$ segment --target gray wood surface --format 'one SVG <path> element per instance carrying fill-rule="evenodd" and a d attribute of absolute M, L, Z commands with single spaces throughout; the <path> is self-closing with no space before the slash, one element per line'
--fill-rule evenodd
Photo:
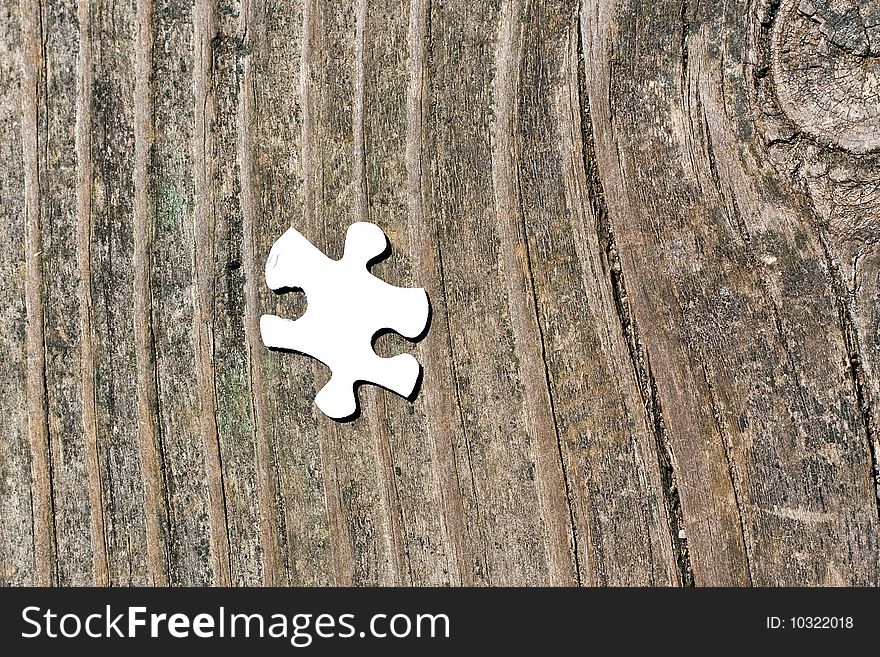
<path fill-rule="evenodd" d="M 559 0 L 0 0 L 0 558 L 3 584 L 294 585 L 876 585 L 880 580 L 879 436 L 880 388 L 880 8 L 864 0 L 707 1 Z M 329 371 L 306 356 L 266 350 L 259 337 L 259 314 L 301 315 L 308 303 L 300 292 L 275 295 L 264 286 L 262 267 L 272 242 L 291 224 L 329 255 L 340 257 L 346 226 L 359 219 L 378 223 L 389 236 L 394 252 L 372 271 L 395 285 L 426 287 L 433 305 L 430 332 L 418 345 L 388 334 L 375 343 L 380 355 L 413 352 L 424 366 L 424 383 L 414 404 L 373 386 L 360 387 L 361 417 L 334 423 L 312 404 Z"/>

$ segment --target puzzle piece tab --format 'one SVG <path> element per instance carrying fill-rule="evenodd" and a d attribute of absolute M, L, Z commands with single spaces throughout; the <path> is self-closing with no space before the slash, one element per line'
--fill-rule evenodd
<path fill-rule="evenodd" d="M 273 315 L 261 316 L 260 326 L 263 343 L 268 347 L 292 350 L 314 357 L 330 368 L 333 376 L 315 397 L 315 404 L 330 418 L 343 419 L 355 413 L 357 406 L 354 390 L 355 382 L 362 381 L 379 385 L 405 397 L 412 395 L 420 373 L 420 365 L 412 355 L 403 354 L 388 358 L 379 357 L 372 348 L 373 336 L 382 329 L 390 329 L 412 340 L 425 330 L 429 313 L 428 296 L 423 288 L 402 288 L 390 285 L 369 273 L 367 263 L 386 251 L 388 241 L 382 229 L 372 223 L 356 222 L 347 231 L 343 257 L 337 261 L 330 259 L 292 227 L 274 243 L 267 260 L 265 273 L 267 286 L 272 289 L 299 288 L 305 292 L 308 306 L 303 316 L 293 321 Z"/>

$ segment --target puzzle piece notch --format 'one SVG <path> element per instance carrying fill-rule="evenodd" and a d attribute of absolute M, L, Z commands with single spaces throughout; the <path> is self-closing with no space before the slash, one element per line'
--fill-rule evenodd
<path fill-rule="evenodd" d="M 369 262 L 386 251 L 389 243 L 382 229 L 372 223 L 358 222 L 349 226 L 342 258 L 338 261 L 330 259 L 292 227 L 275 242 L 266 261 L 266 282 L 271 289 L 300 288 L 305 292 L 308 304 L 305 314 L 295 321 L 269 315 L 261 317 L 261 334 L 265 346 L 297 351 L 314 357 L 332 369 L 331 378 L 316 396 L 315 403 L 329 418 L 342 419 L 353 415 L 358 407 L 353 385 L 359 381 L 376 384 L 408 398 L 414 392 L 421 369 L 416 359 L 408 353 L 383 359 L 372 348 L 372 339 L 380 330 L 389 329 L 411 339 L 418 337 L 424 330 L 428 320 L 429 306 L 426 291 L 421 288 L 402 288 L 390 285 L 370 273 L 366 267 Z"/>

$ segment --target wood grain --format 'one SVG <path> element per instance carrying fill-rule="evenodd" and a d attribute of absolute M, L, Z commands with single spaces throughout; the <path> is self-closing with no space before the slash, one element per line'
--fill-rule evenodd
<path fill-rule="evenodd" d="M 880 581 L 878 255 L 880 221 L 875 10 L 859 2 L 641 3 L 630 0 L 223 0 L 0 0 L 0 449 L 0 583 L 16 585 L 875 585 Z M 374 341 L 379 354 L 414 353 L 425 371 L 414 402 L 362 385 L 359 416 L 341 424 L 322 416 L 312 401 L 330 372 L 307 356 L 264 349 L 258 332 L 261 313 L 298 317 L 309 305 L 302 292 L 271 293 L 263 283 L 263 264 L 273 242 L 292 224 L 331 257 L 339 257 L 350 222 L 373 221 L 389 235 L 393 252 L 371 270 L 394 285 L 426 287 L 433 308 L 429 332 L 417 344 L 389 334 Z"/>
<path fill-rule="evenodd" d="M 34 471 L 44 467 L 43 435 L 35 445 L 31 422 L 33 412 L 42 413 L 41 395 L 36 395 L 35 408 L 30 409 L 31 390 L 28 358 L 31 344 L 29 325 L 33 314 L 29 309 L 28 280 L 29 212 L 34 212 L 33 167 L 33 133 L 24 126 L 33 126 L 35 121 L 32 102 L 26 102 L 22 90 L 28 89 L 28 99 L 33 99 L 33 71 L 20 65 L 26 49 L 29 53 L 32 41 L 24 38 L 20 27 L 25 24 L 18 2 L 2 3 L 2 33 L 3 55 L 0 59 L 0 144 L 3 166 L 0 170 L 0 250 L 0 270 L 4 282 L 0 288 L 0 338 L 3 356 L 0 360 L 0 407 L 6 426 L 0 442 L 0 542 L 0 575 L 4 582 L 17 585 L 48 581 L 53 559 L 47 550 L 46 497 L 42 478 L 45 471 Z"/>

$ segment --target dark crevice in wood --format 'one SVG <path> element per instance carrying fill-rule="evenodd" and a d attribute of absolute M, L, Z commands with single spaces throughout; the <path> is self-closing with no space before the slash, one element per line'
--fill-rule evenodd
<path fill-rule="evenodd" d="M 22 8 L 25 36 L 23 62 L 22 107 L 24 182 L 26 205 L 25 245 L 26 279 L 25 287 L 27 359 L 26 379 L 28 406 L 28 428 L 31 451 L 32 486 L 37 492 L 32 508 L 36 582 L 43 585 L 58 584 L 57 536 L 51 451 L 48 417 L 46 371 L 45 316 L 43 305 L 43 278 L 41 250 L 41 191 L 42 181 L 40 148 L 44 131 L 40 119 L 47 121 L 45 109 L 46 92 L 46 48 L 42 4 L 23 3 Z"/>
<path fill-rule="evenodd" d="M 212 2 L 202 0 L 195 3 L 193 27 L 194 49 L 195 126 L 194 135 L 197 140 L 194 161 L 194 202 L 196 207 L 203 206 L 202 212 L 193 212 L 193 229 L 194 246 L 197 254 L 200 247 L 205 248 L 204 260 L 209 267 L 195 267 L 194 276 L 196 300 L 194 311 L 196 346 L 197 386 L 208 388 L 199 395 L 203 407 L 205 399 L 210 400 L 210 408 L 201 410 L 202 430 L 209 429 L 204 437 L 206 480 L 208 492 L 208 515 L 216 562 L 213 583 L 227 585 L 232 583 L 232 563 L 229 514 L 221 438 L 217 419 L 218 389 L 216 341 L 213 336 L 217 305 L 213 263 L 217 207 L 214 180 L 215 173 L 211 165 L 214 131 L 209 121 L 216 112 L 216 98 L 214 92 L 215 38 L 220 31 Z M 218 490 L 212 491 L 212 473 L 216 474 Z M 222 533 L 216 525 L 222 524 Z M 199 225 L 200 218 L 205 225 Z"/>
<path fill-rule="evenodd" d="M 354 168 L 353 166 L 356 190 L 356 208 L 358 219 L 362 221 L 369 221 L 370 196 L 368 179 L 366 170 L 365 101 L 365 40 L 367 4 L 366 0 L 358 0 L 356 4 L 355 71 L 353 109 Z"/>
<path fill-rule="evenodd" d="M 229 523 L 230 515 L 221 434 L 218 424 L 218 410 L 223 404 L 222 396 L 217 389 L 219 385 L 216 364 L 221 361 L 214 332 L 218 314 L 217 310 L 216 275 L 214 270 L 217 211 L 215 182 L 217 175 L 212 166 L 214 129 L 209 124 L 209 104 L 214 115 L 217 111 L 217 100 L 213 93 L 215 57 L 214 45 L 219 35 L 219 29 L 213 11 L 209 7 L 208 11 L 205 39 L 207 53 L 204 58 L 210 62 L 207 66 L 196 68 L 204 83 L 204 97 L 202 105 L 202 129 L 200 142 L 201 158 L 196 158 L 196 164 L 202 164 L 206 186 L 203 192 L 206 200 L 207 212 L 201 216 L 205 220 L 209 211 L 211 217 L 210 224 L 202 227 L 212 257 L 206 258 L 209 268 L 196 267 L 196 277 L 200 303 L 204 299 L 202 286 L 208 290 L 209 303 L 207 308 L 201 308 L 197 313 L 204 322 L 209 344 L 210 358 L 205 360 L 212 404 L 207 421 L 211 428 L 210 436 L 206 436 L 206 451 L 216 462 L 216 467 L 206 467 L 206 474 L 210 482 L 211 470 L 215 470 L 219 484 L 219 495 L 222 502 L 222 520 L 225 539 L 222 546 L 215 546 L 215 550 L 225 548 L 226 558 L 216 570 L 227 580 L 223 583 L 233 583 L 232 533 Z M 207 281 L 200 280 L 199 272 L 211 271 Z M 198 249 L 198 225 L 194 230 Z M 209 508 L 216 513 L 218 505 L 214 503 Z M 199 204 L 197 190 L 195 203 Z M 228 569 L 228 575 L 223 575 L 224 569 Z M 229 241 L 229 234 L 224 237 Z"/>
<path fill-rule="evenodd" d="M 726 201 L 729 200 L 721 180 L 714 148 L 711 137 L 706 113 L 701 94 L 697 92 L 696 99 L 700 121 L 700 127 L 702 131 L 702 136 L 705 147 L 705 153 L 711 179 L 716 188 L 717 194 Z M 728 213 L 733 214 L 733 218 L 737 221 L 737 229 L 742 235 L 747 242 L 749 240 L 744 227 L 741 222 L 741 217 L 739 213 Z M 704 190 L 701 184 L 701 191 L 705 191 Z"/>
<path fill-rule="evenodd" d="M 728 430 L 725 428 L 721 410 L 705 364 L 701 362 L 700 364 L 709 398 L 713 419 L 722 443 L 727 469 L 731 483 L 740 529 L 740 534 L 743 544 L 746 569 L 749 586 L 755 585 L 752 573 L 752 564 L 754 559 L 751 553 L 752 542 L 749 536 L 745 519 L 745 514 L 742 503 L 742 496 L 740 477 L 737 471 L 732 454 L 733 447 Z"/>
<path fill-rule="evenodd" d="M 45 434 L 45 455 L 48 475 L 49 509 L 51 517 L 52 572 L 54 585 L 63 584 L 58 543 L 59 530 L 57 525 L 55 464 L 53 456 L 53 438 L 49 426 L 49 393 L 48 389 L 46 328 L 47 320 L 45 302 L 45 282 L 42 225 L 43 187 L 45 182 L 43 171 L 49 162 L 48 125 L 49 121 L 48 108 L 49 101 L 48 76 L 47 31 L 45 25 L 45 6 L 38 0 L 40 56 L 36 92 L 38 99 L 36 105 L 36 123 L 35 184 L 37 192 L 37 201 L 34 207 L 33 222 L 33 241 L 27 251 L 28 260 L 37 259 L 33 271 L 35 275 L 32 281 L 38 301 L 35 305 L 36 313 L 39 318 L 39 325 L 36 340 L 38 351 L 37 358 L 39 371 L 38 386 L 40 387 L 42 418 Z"/>
<path fill-rule="evenodd" d="M 133 178 L 134 193 L 133 216 L 134 242 L 134 296 L 135 350 L 137 374 L 138 418 L 140 441 L 141 474 L 145 504 L 145 526 L 149 580 L 152 585 L 167 584 L 172 571 L 169 523 L 171 506 L 165 476 L 167 471 L 163 431 L 159 417 L 158 400 L 159 370 L 156 356 L 153 299 L 151 211 L 148 175 L 151 125 L 152 87 L 150 80 L 150 62 L 152 46 L 151 7 L 149 0 L 138 0 L 136 8 L 137 41 L 138 45 L 135 57 L 134 138 L 135 150 Z"/>
<path fill-rule="evenodd" d="M 673 464 L 672 450 L 663 416 L 657 383 L 650 367 L 650 357 L 645 347 L 644 352 L 645 369 L 643 371 L 651 395 L 645 409 L 653 422 L 653 432 L 655 436 L 659 470 L 670 527 L 670 533 L 680 576 L 680 585 L 687 587 L 696 586 L 684 525 L 681 500 L 677 481 L 678 477 Z M 633 347 L 641 344 L 637 334 L 637 330 L 633 324 L 633 341 L 628 343 Z M 638 356 L 633 361 L 640 387 L 642 386 Z M 615 290 L 615 301 L 619 300 Z"/>
<path fill-rule="evenodd" d="M 155 446 L 157 447 L 157 472 L 163 504 L 162 522 L 160 526 L 160 539 L 164 548 L 164 567 L 163 580 L 170 584 L 173 571 L 172 527 L 170 490 L 165 479 L 165 473 L 170 472 L 163 427 L 159 419 L 159 409 L 158 392 L 160 384 L 160 375 L 155 346 L 154 315 L 153 310 L 146 310 L 148 321 L 148 351 L 143 352 L 150 360 L 152 377 L 150 394 L 145 396 L 144 402 L 150 413 L 150 421 L 154 427 Z M 150 309 L 153 296 L 153 280 L 149 255 L 145 255 L 147 279 L 145 287 Z M 151 250 L 147 245 L 146 254 Z"/>
<path fill-rule="evenodd" d="M 761 25 L 766 28 L 770 26 L 774 20 L 782 1 L 783 0 L 764 0 L 764 3 L 757 3 L 756 7 L 759 11 L 762 9 L 761 5 L 763 4 L 763 16 L 761 19 Z"/>
<path fill-rule="evenodd" d="M 559 418 L 553 393 L 552 378 L 548 361 L 545 335 L 539 312 L 539 301 L 533 267 L 531 250 L 521 185 L 521 178 L 518 168 L 520 162 L 516 160 L 512 174 L 515 186 L 515 196 L 519 202 L 520 229 L 525 257 L 527 283 L 531 297 L 531 310 L 538 333 L 540 349 L 540 357 L 554 431 L 556 451 L 564 485 L 565 500 L 569 522 L 570 551 L 575 569 L 575 583 L 582 585 L 578 535 L 572 499 L 570 477 L 564 456 L 561 434 L 559 428 Z M 514 91 L 517 104 L 522 102 L 518 87 Z M 518 65 L 522 67 L 522 58 L 520 53 Z M 577 14 L 573 13 L 573 18 L 577 23 Z M 518 119 L 518 108 L 513 111 Z M 524 14 L 533 9 L 529 6 Z M 516 141 L 516 134 L 511 138 Z"/>
<path fill-rule="evenodd" d="M 604 187 L 596 158 L 592 118 L 586 87 L 585 59 L 581 24 L 578 20 L 577 30 L 578 64 L 578 93 L 580 104 L 584 165 L 590 201 L 596 221 L 596 228 L 606 263 L 617 316 L 629 353 L 631 366 L 638 385 L 654 437 L 670 537 L 678 567 L 679 583 L 685 587 L 695 586 L 695 580 L 684 528 L 682 507 L 672 455 L 672 451 L 661 408 L 658 388 L 650 366 L 650 357 L 646 347 L 641 343 L 637 323 L 629 303 L 624 274 L 606 201 Z"/>
<path fill-rule="evenodd" d="M 682 88 L 685 88 L 686 82 L 688 75 L 689 49 L 687 41 L 690 30 L 690 21 L 688 16 L 689 0 L 681 0 L 681 4 L 679 16 L 680 30 L 681 30 L 679 47 L 681 55 L 681 82 Z"/>
<path fill-rule="evenodd" d="M 295 560 L 292 564 L 287 513 L 289 506 L 286 495 L 280 460 L 275 439 L 266 431 L 263 435 L 263 440 L 268 441 L 269 459 L 269 466 L 272 471 L 270 480 L 274 505 L 274 519 L 278 527 L 278 534 L 274 539 L 273 547 L 277 549 L 284 572 L 284 581 L 279 581 L 274 574 L 271 581 L 266 581 L 264 585 L 294 585 L 297 572 Z"/>
<path fill-rule="evenodd" d="M 870 460 L 871 489 L 874 495 L 878 518 L 880 518 L 880 446 L 873 418 L 874 411 L 868 390 L 867 376 L 862 365 L 862 346 L 859 338 L 857 312 L 850 297 L 842 268 L 829 241 L 824 228 L 819 228 L 817 232 L 823 248 L 834 292 L 841 330 L 847 350 L 847 370 L 856 398 L 858 411 L 864 427 L 868 443 L 867 449 Z"/>
<path fill-rule="evenodd" d="M 144 237 L 142 273 L 146 278 L 142 285 L 146 295 L 144 308 L 149 318 L 149 341 L 142 353 L 152 360 L 152 394 L 147 402 L 155 414 L 155 436 L 158 448 L 159 471 L 164 481 L 162 489 L 165 513 L 164 536 L 166 579 L 168 585 L 180 585 L 176 570 L 174 548 L 177 541 L 175 535 L 179 532 L 172 502 L 171 487 L 174 473 L 168 455 L 168 441 L 162 415 L 162 403 L 160 396 L 163 389 L 163 378 L 159 361 L 161 357 L 156 338 L 156 326 L 161 324 L 160 307 L 152 301 L 162 297 L 155 295 L 157 282 L 153 272 L 156 260 L 155 228 L 156 212 L 151 205 L 149 214 L 143 217 L 144 227 L 139 233 Z M 140 0 L 139 8 L 143 13 L 143 28 L 150 37 L 147 44 L 147 56 L 139 68 L 141 84 L 149 84 L 151 101 L 155 95 L 154 88 L 155 80 L 153 71 L 157 54 L 153 36 L 155 18 L 150 0 Z M 149 148 L 145 149 L 145 160 L 142 165 L 145 186 L 144 197 L 154 204 L 160 192 L 154 172 L 158 164 L 158 155 L 154 138 Z M 156 117 L 153 113 L 149 118 L 151 131 L 157 128 Z"/>
<path fill-rule="evenodd" d="M 168 585 L 179 585 L 179 581 L 175 581 L 174 546 L 174 535 L 176 530 L 173 516 L 171 515 L 172 505 L 170 488 L 167 484 L 163 486 L 163 499 L 166 512 L 164 539 L 166 578 Z M 172 472 L 168 456 L 162 423 L 157 421 L 157 432 L 156 436 L 158 445 L 160 467 L 159 472 L 164 473 Z M 155 406 L 157 417 L 159 413 L 158 391 L 161 387 L 161 374 L 159 370 L 158 360 L 154 355 L 153 369 L 157 395 Z M 153 330 L 151 322 L 150 332 L 152 337 Z M 152 290 L 152 279 L 149 284 Z"/>
<path fill-rule="evenodd" d="M 526 212 L 522 205 L 523 201 L 523 196 L 521 188 L 521 177 L 516 169 L 513 173 L 516 187 L 516 196 L 520 202 L 519 213 L 521 225 L 521 233 L 525 256 L 526 272 L 527 283 L 531 294 L 531 309 L 538 332 L 540 351 L 540 356 L 552 419 L 555 438 L 555 443 L 564 485 L 565 499 L 570 525 L 570 548 L 575 570 L 575 580 L 578 586 L 582 585 L 577 528 L 572 500 L 570 477 L 565 461 L 559 427 L 559 420 L 552 388 L 552 379 L 549 367 L 544 331 L 538 310 L 538 295 L 533 269 L 530 243 L 528 237 L 528 226 L 526 222 Z"/>
<path fill-rule="evenodd" d="M 166 450 L 164 430 L 159 419 L 159 410 L 158 391 L 160 387 L 160 374 L 156 352 L 154 310 L 152 310 L 153 286 L 152 266 L 149 254 L 152 249 L 148 230 L 145 225 L 144 230 L 147 236 L 144 252 L 144 266 L 145 280 L 142 286 L 146 297 L 145 314 L 147 325 L 146 335 L 148 342 L 140 355 L 148 360 L 140 366 L 150 365 L 149 390 L 143 391 L 143 404 L 149 413 L 148 423 L 153 425 L 150 437 L 156 441 L 146 446 L 150 449 L 150 457 L 154 455 L 152 448 L 156 448 L 157 461 L 156 466 L 157 481 L 164 506 L 160 512 L 161 523 L 158 529 L 159 533 L 155 538 L 161 541 L 164 551 L 164 567 L 163 580 L 168 583 L 173 572 L 172 553 L 172 528 L 170 491 L 165 478 L 165 473 L 170 472 Z"/>
<path fill-rule="evenodd" d="M 529 241 L 527 237 L 525 218 L 525 212 L 521 209 L 520 213 L 523 231 L 528 278 L 532 297 L 534 317 L 538 330 L 542 362 L 551 414 L 553 418 L 553 426 L 558 457 L 563 478 L 566 505 L 570 523 L 571 553 L 575 569 L 575 580 L 578 586 L 582 585 L 578 538 L 577 528 L 572 500 L 570 477 L 564 458 L 561 435 L 559 429 L 559 420 L 551 384 L 552 379 L 549 368 L 543 327 L 538 312 L 538 297 L 532 268 Z M 519 194 L 520 201 L 523 195 Z"/>

